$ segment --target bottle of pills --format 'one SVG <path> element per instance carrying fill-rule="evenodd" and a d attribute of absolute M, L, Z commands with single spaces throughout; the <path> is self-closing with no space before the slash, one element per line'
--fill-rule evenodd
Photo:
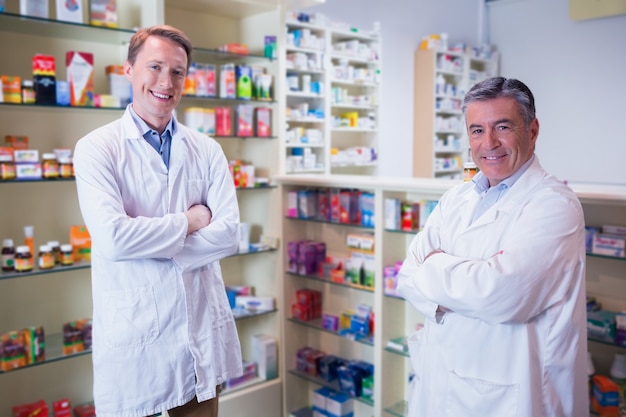
<path fill-rule="evenodd" d="M 16 177 L 16 170 L 15 165 L 13 161 L 13 157 L 10 155 L 1 154 L 0 157 L 0 180 L 14 180 Z"/>
<path fill-rule="evenodd" d="M 477 167 L 474 162 L 467 162 L 464 164 L 463 179 L 466 182 L 472 181 L 473 177 L 474 177 L 478 170 Z"/>
<path fill-rule="evenodd" d="M 59 241 L 50 241 L 46 244 L 51 247 L 50 248 L 54 256 L 55 262 L 55 264 L 60 264 L 61 253 Z"/>
<path fill-rule="evenodd" d="M 60 170 L 59 164 L 54 153 L 44 153 L 42 156 L 42 177 L 46 179 L 55 179 L 59 177 L 59 168 Z"/>
<path fill-rule="evenodd" d="M 55 265 L 55 259 L 53 251 L 49 245 L 41 245 L 39 248 L 38 265 L 39 269 L 44 270 L 53 268 Z"/>
<path fill-rule="evenodd" d="M 15 262 L 14 266 L 16 272 L 28 272 L 33 270 L 34 265 L 33 256 L 28 246 L 26 245 L 21 245 L 16 247 Z"/>
<path fill-rule="evenodd" d="M 70 244 L 63 244 L 60 248 L 60 264 L 65 266 L 74 264 L 73 250 L 73 246 Z"/>
<path fill-rule="evenodd" d="M 73 165 L 71 157 L 62 157 L 60 158 L 59 159 L 59 163 L 60 177 L 65 178 L 73 178 L 74 174 Z"/>
<path fill-rule="evenodd" d="M 35 95 L 34 84 L 32 80 L 23 80 L 21 84 L 21 88 L 22 102 L 24 104 L 35 104 Z"/>
<path fill-rule="evenodd" d="M 12 239 L 4 239 L 1 253 L 2 265 L 2 271 L 8 272 L 10 271 L 14 271 L 15 255 L 15 250 L 14 243 Z"/>

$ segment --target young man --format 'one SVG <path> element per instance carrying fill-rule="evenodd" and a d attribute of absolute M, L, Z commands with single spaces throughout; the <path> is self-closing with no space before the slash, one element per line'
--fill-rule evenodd
<path fill-rule="evenodd" d="M 225 156 L 217 142 L 180 124 L 172 114 L 181 97 L 192 50 L 190 42 L 183 32 L 170 26 L 157 26 L 138 31 L 131 39 L 124 68 L 126 76 L 132 83 L 133 100 L 121 118 L 86 135 L 76 145 L 74 160 L 80 208 L 92 240 L 93 337 L 94 399 L 98 416 L 148 416 L 168 409 L 170 416 L 216 415 L 219 386 L 228 378 L 240 375 L 242 371 L 240 344 L 221 276 L 219 260 L 237 250 L 239 214 L 234 186 Z"/>
<path fill-rule="evenodd" d="M 452 189 L 444 195 L 422 231 L 412 241 L 400 273 L 398 290 L 425 318 L 424 328 L 410 338 L 411 359 L 416 374 L 409 403 L 409 417 L 463 416 L 468 417 L 575 417 L 588 415 L 588 393 L 586 369 L 586 320 L 584 222 L 582 208 L 575 194 L 563 183 L 543 170 L 534 152 L 539 130 L 533 95 L 526 85 L 517 80 L 495 77 L 477 84 L 466 95 L 463 107 L 473 158 L 480 171 L 473 179 Z"/>

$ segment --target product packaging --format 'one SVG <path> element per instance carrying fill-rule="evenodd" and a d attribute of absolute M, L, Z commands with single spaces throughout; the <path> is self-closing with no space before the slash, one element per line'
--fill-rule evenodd
<path fill-rule="evenodd" d="M 215 109 L 215 135 L 224 137 L 232 135 L 232 124 L 231 109 L 228 107 L 219 107 Z"/>
<path fill-rule="evenodd" d="M 112 28 L 116 28 L 118 24 L 117 7 L 116 0 L 89 0 L 89 12 L 90 24 L 96 26 L 103 26 Z"/>
<path fill-rule="evenodd" d="M 68 81 L 70 89 L 70 106 L 94 106 L 94 58 L 93 54 L 88 52 L 68 51 L 66 54 L 66 68 Z"/>
<path fill-rule="evenodd" d="M 225 64 L 220 66 L 220 89 L 219 94 L 220 98 L 236 98 L 236 88 L 235 65 L 233 64 Z"/>
<path fill-rule="evenodd" d="M 122 65 L 108 65 L 105 69 L 105 74 L 108 80 L 109 88 L 109 93 L 119 99 L 121 107 L 125 107 L 132 101 L 132 89 L 130 81 L 126 77 Z"/>
<path fill-rule="evenodd" d="M 73 249 L 74 262 L 84 261 L 88 263 L 91 259 L 91 239 L 88 231 L 86 226 L 79 225 L 75 225 L 70 227 L 70 244 L 72 245 Z"/>
<path fill-rule="evenodd" d="M 36 54 L 33 58 L 32 63 L 34 88 L 35 92 L 35 103 L 40 104 L 52 105 L 56 104 L 56 68 L 54 56 L 40 54 Z"/>
<path fill-rule="evenodd" d="M 12 407 L 12 417 L 30 417 L 34 416 L 41 417 L 49 417 L 49 411 L 47 402 L 43 400 L 40 400 L 35 402 L 26 404 L 16 405 Z"/>
<path fill-rule="evenodd" d="M 252 67 L 245 65 L 238 65 L 235 67 L 236 87 L 237 91 L 236 92 L 237 98 L 246 100 L 250 100 L 252 97 Z"/>
<path fill-rule="evenodd" d="M 278 377 L 277 360 L 277 344 L 276 339 L 271 336 L 263 334 L 252 335 L 252 341 L 251 345 L 252 351 L 252 361 L 257 364 L 257 372 L 259 377 L 265 379 L 272 379 Z"/>
<path fill-rule="evenodd" d="M 30 16 L 42 18 L 49 18 L 48 0 L 20 0 L 19 3 L 20 14 Z"/>
<path fill-rule="evenodd" d="M 255 136 L 260 137 L 271 137 L 271 109 L 264 107 L 256 107 L 254 111 L 255 115 Z"/>
<path fill-rule="evenodd" d="M 237 121 L 235 125 L 236 127 L 236 135 L 240 137 L 249 137 L 253 135 L 253 113 L 254 109 L 253 106 L 247 105 L 236 105 L 236 113 Z"/>
<path fill-rule="evenodd" d="M 83 23 L 83 17 L 82 0 L 56 0 L 56 19 L 58 20 L 71 22 L 78 23 Z"/>
<path fill-rule="evenodd" d="M 11 103 L 22 103 L 21 90 L 21 77 L 17 76 L 1 75 L 2 95 L 2 99 L 0 102 Z"/>

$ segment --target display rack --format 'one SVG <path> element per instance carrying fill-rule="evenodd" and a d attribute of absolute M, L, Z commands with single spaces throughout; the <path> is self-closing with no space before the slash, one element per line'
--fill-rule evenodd
<path fill-rule="evenodd" d="M 285 157 L 283 173 L 304 173 L 373 175 L 377 173 L 379 146 L 379 110 L 381 85 L 382 41 L 378 24 L 372 31 L 365 31 L 330 21 L 321 15 L 314 22 L 298 21 L 296 12 L 288 12 L 286 16 L 285 89 L 287 133 L 283 147 Z"/>
<path fill-rule="evenodd" d="M 295 415 L 300 410 L 311 409 L 313 390 L 328 385 L 325 381 L 294 371 L 294 356 L 298 348 L 307 344 L 331 354 L 375 362 L 374 401 L 355 401 L 355 417 L 373 416 L 407 416 L 408 382 L 411 371 L 410 359 L 403 345 L 403 339 L 412 333 L 416 325 L 423 322 L 423 317 L 400 297 L 386 291 L 382 277 L 384 268 L 404 259 L 408 247 L 416 232 L 385 228 L 385 199 L 395 198 L 411 202 L 436 201 L 449 189 L 461 181 L 418 178 L 367 178 L 352 176 L 283 175 L 276 179 L 283 185 L 283 214 L 287 208 L 289 191 L 332 188 L 365 190 L 375 194 L 375 229 L 365 229 L 352 225 L 330 224 L 313 220 L 284 218 L 282 241 L 286 242 L 299 239 L 309 239 L 326 242 L 327 247 L 336 248 L 345 244 L 346 233 L 356 230 L 367 230 L 373 232 L 375 239 L 375 284 L 373 292 L 364 294 L 349 287 L 345 288 L 331 282 L 290 273 L 285 262 L 283 275 L 285 304 L 282 309 L 285 330 L 283 340 L 285 354 L 281 365 L 286 371 L 284 388 L 285 410 Z M 371 303 L 375 314 L 375 330 L 371 346 L 354 340 L 348 340 L 321 327 L 317 322 L 303 323 L 293 319 L 289 310 L 295 291 L 301 288 L 313 288 L 324 292 L 322 310 L 337 312 L 361 302 Z M 587 289 L 589 294 L 597 297 L 607 309 L 622 310 L 626 308 L 626 278 L 623 267 L 626 258 L 601 257 L 589 255 L 587 271 Z M 625 187 L 571 185 L 584 206 L 587 224 L 622 223 L 626 212 L 626 191 Z M 615 351 L 623 351 L 623 347 L 590 341 L 589 346 L 598 372 L 607 373 Z"/>
<path fill-rule="evenodd" d="M 463 164 L 469 160 L 470 154 L 465 125 L 462 112 L 462 103 L 466 92 L 476 83 L 490 76 L 498 75 L 498 53 L 490 52 L 488 57 L 478 57 L 473 49 L 468 52 L 431 49 L 420 49 L 415 52 L 414 105 L 414 132 L 413 177 L 462 179 Z"/>

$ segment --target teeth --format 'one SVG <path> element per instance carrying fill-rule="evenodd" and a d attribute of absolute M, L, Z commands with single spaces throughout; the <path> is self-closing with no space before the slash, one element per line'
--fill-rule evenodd
<path fill-rule="evenodd" d="M 169 95 L 165 95 L 154 92 L 153 93 L 154 95 L 159 98 L 165 99 L 169 98 Z"/>

